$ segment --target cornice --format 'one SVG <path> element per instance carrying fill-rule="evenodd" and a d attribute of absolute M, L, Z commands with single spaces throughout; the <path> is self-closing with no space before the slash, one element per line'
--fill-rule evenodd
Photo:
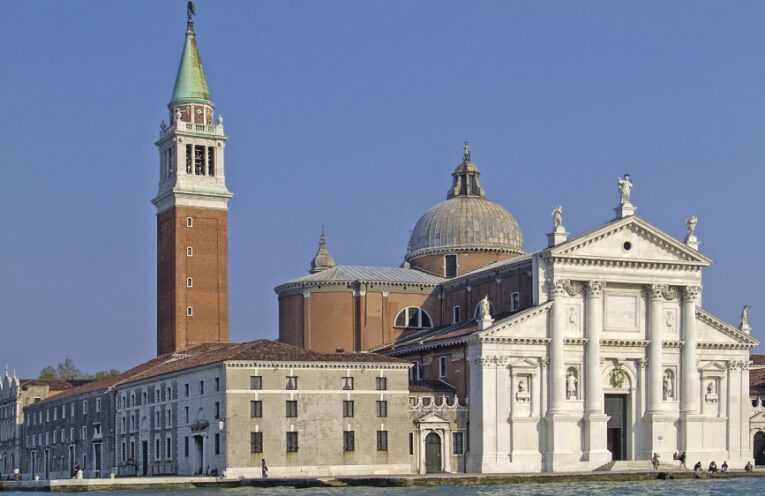
<path fill-rule="evenodd" d="M 361 369 L 409 369 L 411 365 L 407 363 L 375 362 L 314 362 L 292 361 L 225 361 L 224 363 L 226 368 L 243 368 L 247 369 L 258 368 L 271 368 L 282 369 L 286 368 L 299 369 L 324 369 L 341 370 L 352 369 L 356 370 Z"/>

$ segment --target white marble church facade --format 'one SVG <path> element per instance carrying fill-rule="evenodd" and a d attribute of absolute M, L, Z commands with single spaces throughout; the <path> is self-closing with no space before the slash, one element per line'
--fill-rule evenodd
<path fill-rule="evenodd" d="M 731 467 L 740 467 L 751 457 L 749 383 L 749 354 L 757 342 L 751 337 L 746 320 L 736 328 L 702 309 L 702 272 L 712 261 L 698 251 L 694 218 L 689 219 L 689 235 L 683 243 L 634 215 L 635 209 L 622 185 L 622 196 L 616 219 L 573 239 L 567 239 L 560 212 L 554 215 L 556 224 L 547 249 L 527 255 L 531 260 L 534 294 L 532 307 L 496 322 L 486 315 L 468 341 L 470 445 L 466 470 L 484 473 L 593 470 L 615 460 L 649 460 L 654 452 L 667 462 L 675 452 L 687 452 L 687 463 L 727 460 Z"/>

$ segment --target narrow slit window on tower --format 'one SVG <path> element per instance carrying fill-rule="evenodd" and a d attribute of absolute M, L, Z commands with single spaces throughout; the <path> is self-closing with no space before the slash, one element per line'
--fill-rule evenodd
<path fill-rule="evenodd" d="M 191 217 L 187 217 L 186 222 L 186 226 L 189 227 L 193 227 L 193 218 Z"/>
<path fill-rule="evenodd" d="M 186 281 L 186 284 L 187 288 L 192 288 L 193 286 L 193 281 L 191 277 L 188 277 Z"/>
<path fill-rule="evenodd" d="M 172 147 L 167 149 L 167 156 L 168 164 L 167 173 L 168 177 L 172 176 L 174 171 L 173 162 L 173 149 Z"/>
<path fill-rule="evenodd" d="M 205 175 L 204 164 L 204 146 L 194 146 L 194 167 L 195 175 Z"/>
<path fill-rule="evenodd" d="M 188 144 L 187 146 L 186 144 L 186 173 L 191 175 L 192 171 L 192 145 Z"/>
<path fill-rule="evenodd" d="M 208 166 L 208 174 L 211 178 L 215 176 L 215 147 L 208 147 L 207 150 L 208 158 L 207 162 Z"/>
<path fill-rule="evenodd" d="M 186 315 L 190 317 L 193 316 L 193 308 L 190 306 L 188 306 L 186 310 Z"/>
<path fill-rule="evenodd" d="M 192 257 L 193 255 L 193 248 L 190 246 L 188 246 L 187 249 L 187 255 L 188 257 Z"/>

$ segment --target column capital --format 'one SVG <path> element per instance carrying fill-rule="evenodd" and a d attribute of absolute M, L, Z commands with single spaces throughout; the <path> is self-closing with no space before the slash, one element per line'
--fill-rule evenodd
<path fill-rule="evenodd" d="M 685 302 L 694 302 L 698 301 L 699 295 L 702 287 L 693 285 L 689 285 L 682 288 L 682 297 Z"/>
<path fill-rule="evenodd" d="M 597 280 L 586 281 L 584 288 L 586 295 L 592 297 L 597 297 L 602 295 L 603 290 L 606 286 L 606 282 Z"/>
<path fill-rule="evenodd" d="M 677 293 L 675 289 L 666 284 L 652 284 L 648 286 L 649 299 L 659 301 L 666 299 L 667 300 L 673 300 L 677 297 Z"/>
<path fill-rule="evenodd" d="M 558 279 L 547 283 L 547 290 L 551 298 L 554 298 L 562 296 L 577 296 L 582 294 L 583 290 L 582 284 L 578 282 L 574 282 L 567 279 Z"/>

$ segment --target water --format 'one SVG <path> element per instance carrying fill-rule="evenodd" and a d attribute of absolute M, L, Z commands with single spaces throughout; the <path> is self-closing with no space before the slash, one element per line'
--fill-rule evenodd
<path fill-rule="evenodd" d="M 293 489 L 289 488 L 260 488 L 248 487 L 228 489 L 191 489 L 136 491 L 123 490 L 119 491 L 87 492 L 87 496 L 132 496 L 154 494 L 165 496 L 237 496 L 252 495 L 275 496 L 468 496 L 617 496 L 663 496 L 670 493 L 674 496 L 681 495 L 708 496 L 765 496 L 765 478 L 729 478 L 725 479 L 674 480 L 666 481 L 661 480 L 626 482 L 531 483 L 498 485 L 473 485 L 469 486 L 451 485 L 423 488 L 376 488 L 370 487 Z M 2 492 L 2 496 L 24 496 L 50 494 L 39 492 Z"/>

